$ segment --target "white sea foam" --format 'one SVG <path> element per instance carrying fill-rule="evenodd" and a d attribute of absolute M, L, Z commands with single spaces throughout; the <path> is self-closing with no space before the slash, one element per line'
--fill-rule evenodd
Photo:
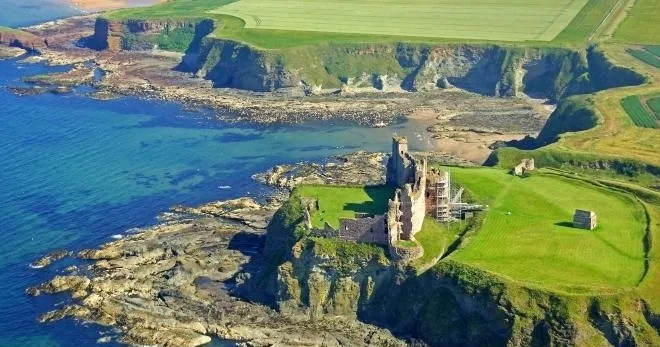
<path fill-rule="evenodd" d="M 123 237 L 123 235 L 117 234 L 113 235 L 110 237 L 113 239 L 122 239 Z"/>

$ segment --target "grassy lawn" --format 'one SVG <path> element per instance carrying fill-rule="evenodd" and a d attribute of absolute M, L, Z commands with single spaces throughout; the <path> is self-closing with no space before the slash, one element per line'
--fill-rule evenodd
<path fill-rule="evenodd" d="M 539 285 L 550 288 L 578 292 L 603 289 L 615 289 L 634 286 L 642 279 L 644 268 L 644 256 L 643 239 L 645 235 L 646 217 L 640 204 L 630 196 L 584 182 L 546 173 L 538 172 L 527 178 L 514 177 L 499 169 L 471 169 L 451 168 L 452 179 L 467 188 L 478 201 L 491 205 L 481 228 L 465 247 L 452 255 L 454 259 L 506 276 L 515 280 Z M 598 227 L 593 231 L 574 229 L 571 225 L 573 211 L 578 208 L 592 210 L 598 214 Z"/>
<path fill-rule="evenodd" d="M 632 43 L 647 44 L 660 43 L 660 25 L 658 24 L 660 19 L 660 0 L 636 0 L 634 5 L 626 18 L 614 34 L 614 39 L 621 42 Z"/>
<path fill-rule="evenodd" d="M 624 98 L 621 102 L 622 106 L 626 112 L 632 120 L 635 125 L 639 127 L 650 128 L 658 128 L 658 122 L 655 115 L 651 109 L 647 109 L 643 104 L 639 96 L 634 95 Z"/>
<path fill-rule="evenodd" d="M 326 222 L 335 228 L 339 228 L 339 218 L 354 218 L 356 213 L 367 213 L 371 215 L 376 215 L 383 214 L 387 211 L 388 205 L 388 201 L 393 195 L 393 189 L 390 187 L 356 187 L 322 186 L 309 185 L 296 188 L 295 194 L 302 197 L 312 197 L 317 199 L 319 204 L 319 209 L 312 217 L 312 223 L 314 227 L 323 228 Z"/>

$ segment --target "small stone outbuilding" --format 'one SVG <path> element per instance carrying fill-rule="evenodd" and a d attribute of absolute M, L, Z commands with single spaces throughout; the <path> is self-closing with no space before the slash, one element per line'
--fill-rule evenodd
<path fill-rule="evenodd" d="M 582 229 L 591 230 L 595 229 L 597 225 L 597 216 L 595 212 L 586 210 L 579 210 L 578 208 L 575 212 L 573 219 L 573 227 Z"/>
<path fill-rule="evenodd" d="M 520 164 L 519 164 L 513 168 L 512 173 L 516 176 L 521 176 L 525 174 L 535 170 L 535 161 L 532 157 L 531 159 L 522 159 Z"/>

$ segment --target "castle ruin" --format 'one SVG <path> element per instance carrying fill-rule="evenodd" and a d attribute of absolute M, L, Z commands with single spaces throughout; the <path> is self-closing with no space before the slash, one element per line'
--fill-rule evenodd
<path fill-rule="evenodd" d="M 389 200 L 387 212 L 383 215 L 366 215 L 356 213 L 355 218 L 339 218 L 339 228 L 335 229 L 326 222 L 322 230 L 313 230 L 317 236 L 334 237 L 347 241 L 373 243 L 387 245 L 392 256 L 398 259 L 415 259 L 423 254 L 422 247 L 408 248 L 397 247 L 398 241 L 415 241 L 414 235 L 421 231 L 425 218 L 428 214 L 441 222 L 447 222 L 457 217 L 461 218 L 463 210 L 475 211 L 485 209 L 480 205 L 468 205 L 452 200 L 450 176 L 449 172 L 435 169 L 427 170 L 427 159 L 415 159 L 408 151 L 408 142 L 406 138 L 395 136 L 392 141 L 392 153 L 387 164 L 386 184 L 395 188 L 393 198 Z M 311 229 L 311 216 L 318 207 L 318 201 L 305 201 L 305 225 Z M 462 188 L 457 195 L 458 199 L 462 193 Z"/>
<path fill-rule="evenodd" d="M 408 143 L 406 137 L 394 137 L 392 144 L 392 154 L 387 165 L 387 184 L 397 188 L 393 199 L 389 201 L 389 209 L 387 215 L 387 223 L 389 234 L 389 243 L 392 244 L 400 240 L 413 240 L 415 234 L 421 230 L 426 212 L 426 191 L 427 181 L 426 177 L 427 163 L 425 159 L 418 161 L 408 153 Z"/>

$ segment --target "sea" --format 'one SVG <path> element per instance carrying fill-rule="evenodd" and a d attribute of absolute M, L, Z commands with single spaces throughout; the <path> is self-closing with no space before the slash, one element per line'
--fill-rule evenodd
<path fill-rule="evenodd" d="M 137 228 L 153 225 L 158 214 L 177 204 L 196 205 L 210 201 L 246 196 L 264 197 L 270 190 L 251 179 L 252 175 L 278 164 L 312 161 L 322 162 L 331 156 L 360 150 L 388 151 L 393 133 L 410 136 L 413 147 L 425 150 L 426 142 L 420 129 L 404 123 L 382 128 L 371 128 L 331 122 L 315 122 L 293 125 L 270 125 L 228 124 L 214 120 L 211 111 L 186 109 L 180 104 L 127 97 L 108 101 L 93 100 L 87 96 L 91 87 L 80 87 L 66 95 L 45 94 L 30 96 L 16 96 L 7 87 L 23 85 L 22 78 L 29 75 L 60 71 L 68 68 L 24 63 L 20 59 L 0 60 L 0 346 L 94 346 L 108 337 L 116 338 L 118 331 L 69 319 L 43 325 L 37 320 L 40 315 L 67 302 L 67 294 L 29 298 L 25 293 L 26 288 L 43 282 L 60 273 L 72 260 L 44 269 L 32 269 L 29 264 L 50 251 L 63 248 L 75 251 L 100 245 L 131 233 Z M 54 0 L 1 0 L 0 25 L 17 27 L 77 14 L 77 10 Z M 230 346 L 228 342 L 214 341 L 214 346 Z M 102 346 L 120 345 L 110 341 Z"/>

